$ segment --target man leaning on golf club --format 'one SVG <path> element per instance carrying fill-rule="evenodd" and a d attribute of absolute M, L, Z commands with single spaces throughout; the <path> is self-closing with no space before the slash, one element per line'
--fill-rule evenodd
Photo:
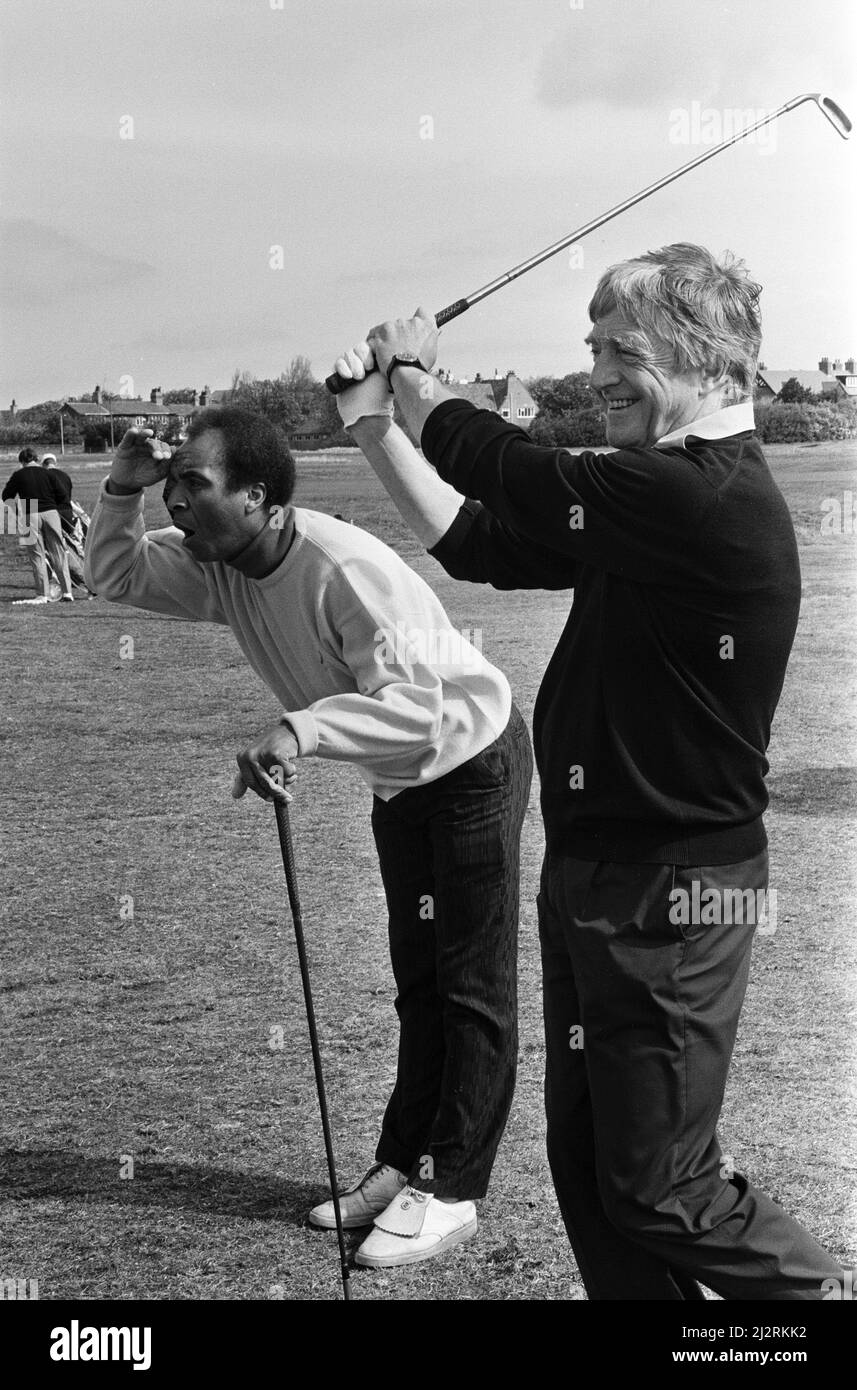
<path fill-rule="evenodd" d="M 761 337 L 758 289 L 739 262 L 678 243 L 613 266 L 600 278 L 590 305 L 591 385 L 605 412 L 609 454 L 534 446 L 524 431 L 456 396 L 432 376 L 438 331 L 429 314 L 383 323 L 335 363 L 335 371 L 357 383 L 337 397 L 343 420 L 418 537 L 451 576 L 501 587 L 574 589 L 569 619 L 544 676 L 534 713 L 534 738 L 547 843 L 538 902 L 543 965 L 548 1155 L 561 1212 L 590 1300 L 697 1300 L 703 1284 L 726 1299 L 820 1300 L 827 1279 L 842 1279 L 843 1271 L 802 1227 L 725 1162 L 715 1133 L 749 970 L 755 915 L 685 911 L 680 904 L 763 901 L 768 881 L 766 750 L 798 619 L 800 576 L 793 524 L 754 433 L 752 391 Z M 421 458 L 392 419 L 394 399 L 425 456 Z"/>
<path fill-rule="evenodd" d="M 359 528 L 291 504 L 295 467 L 282 435 L 263 417 L 229 407 L 200 412 L 175 454 L 148 430 L 130 429 L 118 449 L 93 514 L 86 547 L 86 583 L 104 598 L 184 618 L 227 625 L 283 710 L 281 717 L 241 752 L 233 795 L 288 798 L 297 758 L 315 756 L 355 763 L 373 792 L 372 823 L 389 910 L 389 935 L 400 1028 L 396 1084 L 385 1112 L 374 1164 L 340 1202 L 344 1227 L 373 1226 L 355 1256 L 359 1264 L 386 1268 L 430 1258 L 477 1233 L 475 1200 L 484 1196 L 513 1095 L 517 1052 L 516 979 L 520 834 L 534 766 L 528 734 L 504 676 L 453 628 L 433 592 L 392 550 Z M 146 533 L 143 518 L 144 488 L 162 483 L 173 526 Z M 332 1200 L 309 1213 L 313 1225 L 335 1227 Z"/>

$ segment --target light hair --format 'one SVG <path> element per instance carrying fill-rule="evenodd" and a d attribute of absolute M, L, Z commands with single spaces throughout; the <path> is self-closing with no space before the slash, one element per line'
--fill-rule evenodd
<path fill-rule="evenodd" d="M 758 302 L 762 287 L 750 279 L 744 263 L 728 252 L 719 260 L 707 249 L 690 243 L 676 243 L 609 267 L 599 281 L 587 311 L 593 322 L 617 310 L 650 338 L 660 340 L 672 351 L 674 365 L 679 372 L 695 368 L 726 374 L 732 384 L 731 396 L 738 400 L 752 397 L 761 340 L 761 319 Z"/>

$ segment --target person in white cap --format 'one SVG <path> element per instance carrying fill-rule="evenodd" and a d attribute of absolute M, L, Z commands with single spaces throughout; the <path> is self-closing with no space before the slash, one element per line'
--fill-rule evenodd
<path fill-rule="evenodd" d="M 85 510 L 72 499 L 72 484 L 68 473 L 58 467 L 56 455 L 49 452 L 42 457 L 42 466 L 51 470 L 52 476 L 65 495 L 65 499 L 58 507 L 70 574 L 73 584 L 83 591 L 83 596 L 92 597 L 85 583 L 84 576 L 84 542 L 90 519 Z"/>
<path fill-rule="evenodd" d="M 17 532 L 19 546 L 24 547 L 31 566 L 36 594 L 36 599 L 22 602 L 48 603 L 52 598 L 49 563 L 56 574 L 61 590 L 61 601 L 72 602 L 71 579 L 59 512 L 65 500 L 64 489 L 51 470 L 46 471 L 38 463 L 37 456 L 32 448 L 25 448 L 20 452 L 18 460 L 21 466 L 11 475 L 3 489 L 2 501 L 15 503 L 16 513 L 13 529 Z M 22 524 L 26 514 L 28 525 Z"/>

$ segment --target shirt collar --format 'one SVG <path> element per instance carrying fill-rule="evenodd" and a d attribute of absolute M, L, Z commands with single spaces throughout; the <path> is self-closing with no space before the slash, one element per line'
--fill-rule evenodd
<path fill-rule="evenodd" d="M 745 401 L 725 407 L 682 426 L 657 440 L 655 447 L 668 447 L 682 443 L 691 435 L 700 439 L 711 440 L 721 439 L 740 433 L 755 430 L 755 425 L 752 401 Z"/>

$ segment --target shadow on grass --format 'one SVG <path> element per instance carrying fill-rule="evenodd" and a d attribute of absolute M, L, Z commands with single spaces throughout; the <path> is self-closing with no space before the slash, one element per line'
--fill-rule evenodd
<path fill-rule="evenodd" d="M 135 1161 L 133 1178 L 120 1178 L 118 1157 L 100 1158 L 61 1149 L 0 1150 L 0 1205 L 16 1200 L 81 1199 L 145 1207 L 155 1206 L 226 1215 L 273 1219 L 287 1224 L 304 1225 L 309 1208 L 328 1196 L 323 1186 L 233 1170 L 226 1170 L 200 1165 Z"/>
<path fill-rule="evenodd" d="M 771 806 L 793 814 L 810 816 L 823 815 L 852 817 L 857 809 L 857 768 L 846 766 L 804 768 L 791 773 L 770 777 L 767 782 Z"/>

